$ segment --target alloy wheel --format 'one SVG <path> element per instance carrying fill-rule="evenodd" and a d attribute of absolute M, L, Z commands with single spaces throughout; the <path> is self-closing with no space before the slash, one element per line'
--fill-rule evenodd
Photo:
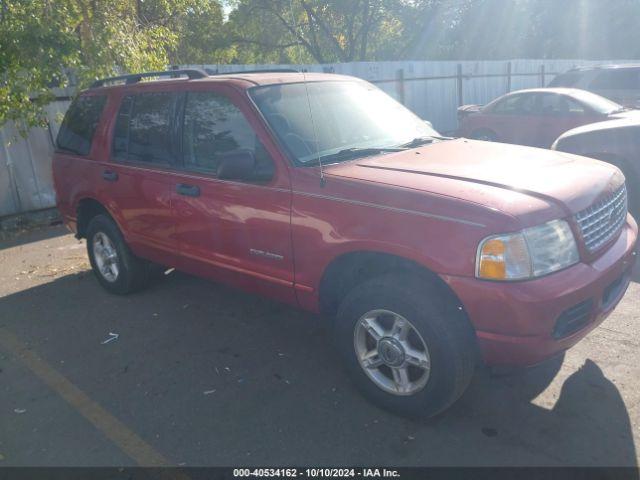
<path fill-rule="evenodd" d="M 104 232 L 99 232 L 94 235 L 92 246 L 95 262 L 99 272 L 103 278 L 109 282 L 116 282 L 120 272 L 119 260 L 116 248 L 108 236 Z"/>
<path fill-rule="evenodd" d="M 378 387 L 387 392 L 396 395 L 413 395 L 425 387 L 429 379 L 431 368 L 431 359 L 427 345 L 414 325 L 402 316 L 392 311 L 379 309 L 367 312 L 357 321 L 354 330 L 354 345 L 356 356 L 364 372 Z"/>

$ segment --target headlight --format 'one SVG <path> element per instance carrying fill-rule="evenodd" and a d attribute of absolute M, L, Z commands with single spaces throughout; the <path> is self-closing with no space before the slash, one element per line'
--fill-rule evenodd
<path fill-rule="evenodd" d="M 497 280 L 518 280 L 538 277 L 565 268 L 578 262 L 579 256 L 575 240 L 570 227 L 565 220 L 554 220 L 539 226 L 528 228 L 518 233 L 491 236 L 483 240 L 478 247 L 476 274 L 478 278 Z"/>

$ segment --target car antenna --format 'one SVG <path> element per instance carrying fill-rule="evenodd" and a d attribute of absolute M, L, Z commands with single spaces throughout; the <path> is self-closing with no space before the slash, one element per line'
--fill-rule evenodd
<path fill-rule="evenodd" d="M 324 176 L 324 171 L 320 153 L 319 145 L 318 136 L 312 110 L 306 76 L 306 68 L 302 68 L 301 72 L 303 76 L 303 84 L 304 84 L 307 101 L 308 108 L 314 136 L 314 141 L 316 150 L 317 158 L 320 170 L 320 186 L 324 187 L 326 183 L 326 180 Z M 291 17 L 295 23 L 295 19 L 293 5 L 293 1 L 289 0 Z M 298 34 L 301 38 L 303 37 L 302 32 L 303 31 L 299 31 Z M 299 27 L 299 24 L 296 26 Z"/>
<path fill-rule="evenodd" d="M 306 69 L 302 69 L 303 81 L 305 88 L 306 95 L 310 118 L 314 135 L 314 141 L 316 149 L 317 159 L 319 165 L 320 171 L 320 186 L 324 187 L 326 183 L 326 180 L 324 176 L 324 171 L 319 148 L 319 144 L 317 132 L 311 106 L 310 97 L 307 84 L 306 77 Z"/>

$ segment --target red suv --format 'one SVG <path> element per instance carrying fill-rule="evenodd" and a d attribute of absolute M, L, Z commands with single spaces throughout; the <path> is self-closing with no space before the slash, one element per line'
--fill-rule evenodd
<path fill-rule="evenodd" d="M 88 254 L 97 279 L 109 292 L 125 294 L 145 286 L 151 262 L 237 286 L 323 315 L 333 328 L 336 342 L 357 385 L 370 399 L 391 410 L 428 417 L 445 409 L 465 391 L 477 363 L 514 366 L 531 365 L 562 352 L 580 340 L 613 310 L 629 284 L 638 226 L 628 213 L 624 177 L 615 166 L 563 153 L 463 139 L 444 138 L 407 109 L 364 80 L 335 75 L 276 72 L 244 73 L 210 76 L 198 69 L 124 76 L 100 81 L 78 96 L 67 113 L 58 137 L 53 167 L 59 208 L 72 232 L 87 240 Z"/>

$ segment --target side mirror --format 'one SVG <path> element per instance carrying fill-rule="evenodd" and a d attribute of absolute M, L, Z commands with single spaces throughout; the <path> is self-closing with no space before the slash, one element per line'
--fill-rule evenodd
<path fill-rule="evenodd" d="M 220 162 L 217 171 L 217 177 L 221 179 L 234 180 L 252 180 L 255 174 L 256 162 L 253 153 L 247 150 L 240 150 L 224 154 L 223 158 Z"/>

